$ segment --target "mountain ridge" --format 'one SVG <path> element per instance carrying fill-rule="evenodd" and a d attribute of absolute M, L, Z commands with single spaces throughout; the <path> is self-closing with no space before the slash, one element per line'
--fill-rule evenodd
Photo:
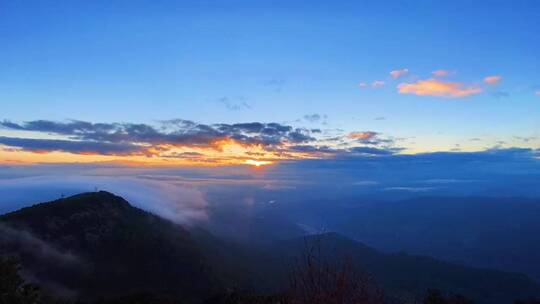
<path fill-rule="evenodd" d="M 70 289 L 78 290 L 83 297 L 107 296 L 135 292 L 154 292 L 200 298 L 220 285 L 211 272 L 202 253 L 191 238 L 188 231 L 178 225 L 132 206 L 122 198 L 107 192 L 92 192 L 39 204 L 0 216 L 0 222 L 9 226 L 32 234 L 59 250 L 75 255 L 85 262 L 85 266 L 72 273 L 70 281 L 65 276 L 54 273 L 54 264 L 36 274 L 47 280 L 53 279 Z"/>
<path fill-rule="evenodd" d="M 34 205 L 0 216 L 0 223 L 30 233 L 48 244 L 62 255 L 74 255 L 81 265 L 60 271 L 56 264 L 48 265 L 41 260 L 35 261 L 23 254 L 23 266 L 30 265 L 36 277 L 56 281 L 68 290 L 75 290 L 77 296 L 91 298 L 102 296 L 115 296 L 137 292 L 147 292 L 180 296 L 194 303 L 213 293 L 232 288 L 268 293 L 279 293 L 287 288 L 289 269 L 284 267 L 306 252 L 306 246 L 320 246 L 330 254 L 324 257 L 336 260 L 349 256 L 360 269 L 372 274 L 389 294 L 411 299 L 422 294 L 429 288 L 434 287 L 472 297 L 479 303 L 508 303 L 513 299 L 540 296 L 540 285 L 524 275 L 458 265 L 423 256 L 383 253 L 363 243 L 334 232 L 300 237 L 252 246 L 228 241 L 214 236 L 206 230 L 198 228 L 188 229 L 130 205 L 125 199 L 108 192 L 101 191 L 81 194 L 70 197 Z"/>

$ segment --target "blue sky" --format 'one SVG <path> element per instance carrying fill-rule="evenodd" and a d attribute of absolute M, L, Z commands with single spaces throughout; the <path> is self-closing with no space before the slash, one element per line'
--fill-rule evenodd
<path fill-rule="evenodd" d="M 1 119 L 18 122 L 42 119 L 61 122 L 72 119 L 94 122 L 154 123 L 161 120 L 180 118 L 204 124 L 255 122 L 272 122 L 299 127 L 330 130 L 340 129 L 342 133 L 373 131 L 396 141 L 395 145 L 410 153 L 457 150 L 479 150 L 496 147 L 519 147 L 538 148 L 540 144 L 540 79 L 540 4 L 535 1 L 340 1 L 253 2 L 249 1 L 165 1 L 158 3 L 147 1 L 34 1 L 3 1 L 0 5 L 0 87 Z M 434 78 L 431 72 L 443 69 L 449 74 L 435 80 L 481 91 L 464 97 L 419 96 L 413 93 L 399 94 L 398 85 L 405 83 L 411 84 Z M 407 68 L 408 74 L 394 80 L 388 73 Z M 0 129 L 0 135 L 11 137 L 22 135 L 11 130 Z M 500 76 L 496 84 L 485 84 L 484 77 Z M 302 117 L 317 113 L 321 119 L 310 122 Z M 380 88 L 371 88 L 374 81 L 385 82 Z"/>

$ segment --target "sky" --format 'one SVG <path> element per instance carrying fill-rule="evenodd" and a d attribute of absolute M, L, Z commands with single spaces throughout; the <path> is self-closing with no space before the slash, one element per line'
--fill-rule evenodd
<path fill-rule="evenodd" d="M 241 1 L 0 1 L 0 163 L 3 167 L 51 164 L 111 164 L 135 167 L 204 167 L 251 166 L 263 169 L 283 163 L 299 169 L 298 162 L 364 159 L 377 160 L 434 153 L 454 153 L 459 156 L 477 153 L 509 155 L 518 150 L 533 162 L 538 160 L 540 142 L 540 3 L 534 1 Z"/>

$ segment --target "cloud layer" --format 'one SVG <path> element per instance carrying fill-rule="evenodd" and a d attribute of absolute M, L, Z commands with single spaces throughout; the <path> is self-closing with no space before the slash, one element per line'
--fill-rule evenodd
<path fill-rule="evenodd" d="M 56 167 L 54 171 L 59 174 L 44 173 L 28 177 L 0 179 L 0 188 L 4 194 L 3 201 L 3 206 L 0 206 L 0 213 L 11 211 L 18 208 L 20 203 L 36 203 L 56 199 L 63 195 L 70 195 L 82 192 L 94 191 L 96 189 L 109 191 L 120 195 L 136 206 L 175 222 L 183 224 L 190 224 L 195 221 L 204 221 L 207 217 L 207 210 L 208 204 L 203 193 L 193 186 L 180 184 L 176 181 L 158 180 L 148 178 L 123 176 L 119 175 L 114 171 L 123 171 L 118 168 L 105 174 L 93 170 L 91 175 L 85 175 L 89 168 L 80 168 L 77 174 L 61 167 Z"/>
<path fill-rule="evenodd" d="M 202 165 L 247 164 L 254 165 L 269 164 L 275 161 L 308 158 L 330 157 L 337 154 L 352 152 L 354 148 L 366 145 L 381 145 L 380 149 L 385 149 L 392 145 L 392 141 L 384 140 L 379 133 L 371 131 L 354 133 L 335 137 L 330 141 L 324 138 L 320 129 L 301 128 L 278 123 L 263 123 L 259 122 L 226 124 L 202 124 L 180 119 L 162 121 L 155 125 L 130 123 L 96 123 L 74 120 L 63 122 L 43 120 L 28 121 L 23 123 L 8 121 L 0 121 L 0 128 L 7 130 L 7 134 L 13 136 L 0 136 L 0 148 L 11 155 L 31 153 L 26 157 L 41 161 L 52 154 L 60 162 L 65 162 L 68 158 L 62 154 L 77 155 L 75 160 L 110 161 L 152 162 L 166 165 L 183 164 Z M 306 121 L 325 124 L 326 115 L 314 114 L 303 117 Z"/>
<path fill-rule="evenodd" d="M 175 120 L 163 121 L 158 128 L 145 124 L 123 123 L 93 123 L 82 121 L 57 122 L 44 120 L 31 121 L 19 124 L 8 121 L 0 122 L 0 126 L 5 128 L 22 131 L 32 131 L 65 135 L 73 139 L 81 141 L 96 141 L 114 143 L 134 142 L 144 144 L 164 144 L 194 146 L 211 146 L 217 141 L 225 139 L 232 139 L 241 143 L 267 145 L 278 144 L 282 142 L 303 142 L 312 140 L 307 129 L 302 129 L 276 123 L 261 123 L 257 122 L 249 123 L 205 125 L 186 120 L 177 119 Z"/>
<path fill-rule="evenodd" d="M 286 145 L 295 145 L 315 141 L 309 129 L 294 127 L 277 123 L 261 123 L 257 122 L 249 123 L 205 125 L 185 120 L 176 119 L 161 122 L 156 126 L 146 124 L 124 123 L 94 123 L 82 121 L 55 122 L 55 121 L 40 120 L 18 123 L 7 121 L 0 122 L 0 127 L 11 130 L 47 134 L 46 138 L 0 136 L 0 144 L 35 153 L 63 152 L 82 155 L 99 155 L 128 156 L 178 158 L 184 158 L 188 155 L 192 158 L 199 155 L 207 154 L 207 159 L 211 160 L 210 154 L 214 155 L 216 160 L 226 147 L 235 147 L 253 152 L 273 151 L 286 153 Z M 199 151 L 190 151 L 194 149 Z"/>

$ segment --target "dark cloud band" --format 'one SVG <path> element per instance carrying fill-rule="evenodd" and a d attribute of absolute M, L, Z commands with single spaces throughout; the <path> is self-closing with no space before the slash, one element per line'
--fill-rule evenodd
<path fill-rule="evenodd" d="M 329 145 L 327 140 L 315 137 L 322 134 L 321 130 L 302 128 L 276 123 L 267 123 L 257 122 L 226 124 L 202 124 L 187 120 L 175 119 L 159 122 L 155 125 L 131 123 L 97 123 L 75 120 L 60 122 L 45 120 L 37 120 L 20 123 L 5 120 L 0 122 L 0 128 L 18 131 L 29 131 L 64 137 L 63 139 L 4 137 L 0 137 L 0 144 L 6 146 L 32 152 L 49 152 L 56 151 L 81 154 L 118 155 L 138 155 L 193 159 L 204 158 L 202 154 L 187 154 L 170 150 L 175 147 L 222 149 L 220 146 L 223 141 L 233 141 L 239 145 L 256 146 L 281 158 L 294 158 L 293 153 L 299 153 L 305 156 L 310 154 L 315 157 L 328 157 L 352 154 L 358 154 L 376 156 L 396 154 L 400 149 L 393 147 L 394 141 L 380 137 L 380 133 L 372 131 L 356 132 L 337 137 L 333 144 Z M 248 151 L 245 156 L 251 156 Z"/>

